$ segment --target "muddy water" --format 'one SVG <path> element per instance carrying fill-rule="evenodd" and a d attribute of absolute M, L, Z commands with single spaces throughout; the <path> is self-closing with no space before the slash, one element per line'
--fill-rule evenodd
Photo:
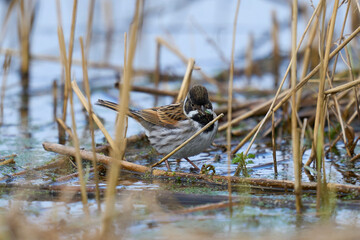
<path fill-rule="evenodd" d="M 314 196 L 306 196 L 307 209 L 300 221 L 295 215 L 293 195 L 261 193 L 241 190 L 233 193 L 244 202 L 235 208 L 232 219 L 226 209 L 179 216 L 171 211 L 210 202 L 211 196 L 225 197 L 213 201 L 226 200 L 226 189 L 192 186 L 159 180 L 150 180 L 142 176 L 123 175 L 118 187 L 119 194 L 118 210 L 123 212 L 129 198 L 133 211 L 126 235 L 132 238 L 142 238 L 183 234 L 181 229 L 206 232 L 206 236 L 223 236 L 234 237 L 244 232 L 250 236 L 254 233 L 272 231 L 293 234 L 300 228 L 309 226 L 318 220 L 314 213 Z M 179 48 L 185 56 L 195 58 L 197 65 L 211 77 L 228 68 L 231 47 L 232 29 L 235 1 L 225 4 L 214 1 L 173 1 L 170 5 L 165 1 L 145 1 L 144 20 L 135 60 L 135 69 L 153 71 L 156 57 L 156 37 L 160 36 Z M 45 141 L 58 142 L 58 132 L 53 114 L 54 110 L 52 88 L 54 79 L 60 88 L 62 72 L 61 63 L 34 59 L 30 66 L 30 86 L 28 94 L 24 94 L 20 85 L 19 58 L 13 56 L 7 79 L 4 106 L 4 121 L 0 129 L 0 157 L 16 153 L 15 164 L 0 167 L 0 178 L 54 161 L 58 156 L 43 150 L 41 143 Z M 281 51 L 287 53 L 290 48 L 289 20 L 290 6 L 279 1 L 241 1 L 236 47 L 236 68 L 242 69 L 245 63 L 244 58 L 250 33 L 254 35 L 254 59 L 265 59 L 272 53 L 271 30 L 271 11 L 276 10 L 281 29 L 280 34 Z M 103 62 L 121 66 L 123 57 L 123 33 L 128 30 L 134 8 L 133 1 L 110 1 L 112 11 L 104 14 L 106 6 L 97 2 L 94 14 L 93 34 L 88 61 Z M 21 206 L 29 220 L 50 225 L 65 221 L 68 226 L 84 217 L 79 197 L 61 199 L 58 195 L 45 191 L 12 191 L 5 187 L 0 199 L 1 214 L 6 214 L 12 202 Z M 247 165 L 251 177 L 287 180 L 293 180 L 293 169 L 289 141 L 281 142 L 277 150 L 278 175 L 274 176 L 272 150 L 267 146 L 269 139 L 257 141 L 251 151 L 256 157 Z M 37 1 L 36 19 L 31 40 L 31 53 L 37 56 L 42 55 L 58 56 L 57 23 L 55 1 Z M 113 86 L 120 74 L 111 69 L 89 68 L 93 103 L 99 98 L 117 101 L 118 92 Z M 169 82 L 165 80 L 160 84 L 160 89 L 178 89 L 187 65 L 164 47 L 161 51 L 160 66 L 161 72 L 177 79 Z M 356 174 L 359 166 L 347 166 L 340 157 L 329 156 L 326 160 L 327 179 L 332 182 L 359 184 L 357 178 L 348 174 L 349 169 Z M 358 203 L 339 202 L 338 207 L 330 213 L 332 222 L 339 226 L 359 225 Z M 63 170 L 36 171 L 32 174 L 7 180 L 13 184 L 44 184 L 57 177 L 74 172 L 74 167 L 65 166 Z M 227 175 L 227 156 L 220 149 L 212 147 L 207 151 L 191 158 L 197 165 L 212 164 L 220 175 Z M 148 165 L 160 158 L 145 143 L 128 148 L 127 158 L 139 164 Z M 266 72 L 261 76 L 254 76 L 250 82 L 242 75 L 236 76 L 235 87 L 252 87 L 271 90 L 274 76 Z M 90 148 L 90 137 L 87 121 L 80 104 L 75 97 L 75 109 L 78 134 L 82 147 Z M 79 1 L 75 39 L 86 34 L 87 12 L 87 1 Z M 143 93 L 132 92 L 130 105 L 136 108 L 154 107 L 155 101 L 153 96 Z M 12 16 L 9 22 L 10 26 L 1 47 L 18 49 L 16 30 L 16 18 Z M 65 39 L 69 39 L 72 1 L 61 1 L 63 26 Z M 100 116 L 109 132 L 114 136 L 115 113 L 99 107 L 94 107 L 95 112 Z M 158 196 L 150 197 L 158 192 L 165 192 L 165 198 L 174 198 L 174 191 L 187 193 L 187 200 L 182 196 L 175 201 L 162 201 Z M 137 75 L 134 80 L 135 85 L 153 87 L 151 76 Z M 186 161 L 178 162 L 171 160 L 171 168 L 188 173 L 190 166 Z M 141 133 L 141 126 L 129 118 L 128 136 Z M 106 45 L 106 20 L 105 15 L 113 19 L 111 41 Z M 82 79 L 82 68 L 74 63 L 72 71 L 80 86 Z M 158 106 L 172 103 L 172 97 L 159 97 Z M 74 59 L 81 59 L 79 44 L 76 40 L 74 47 Z M 104 143 L 104 138 L 100 131 L 95 130 L 96 143 Z M 90 199 L 90 211 L 95 217 L 97 213 L 95 201 Z M 251 129 L 260 119 L 254 119 L 242 123 Z M 7 8 L 7 3 L 3 0 L 0 4 L 1 17 Z M 224 135 L 219 134 L 215 144 L 225 144 Z M 197 71 L 192 76 L 197 81 L 206 85 Z M 65 182 L 70 186 L 79 186 L 77 178 Z M 304 16 L 299 19 L 299 32 L 305 27 Z M 236 100 L 243 101 L 252 97 L 236 94 Z M 57 115 L 61 117 L 61 105 L 58 97 Z M 140 197 L 128 198 L 135 193 L 144 192 Z M 306 182 L 312 179 L 303 173 L 302 180 Z M 151 211 L 151 203 L 155 199 L 156 211 Z M 216 47 L 209 43 L 208 36 L 216 42 Z M 101 188 L 105 190 L 106 182 L 102 178 Z M 231 173 L 235 172 L 236 164 L 231 164 Z M 304 161 L 308 158 L 310 151 L 304 153 Z M 93 186 L 92 177 L 90 172 L 89 186 Z M 207 85 L 210 91 L 216 91 L 214 87 Z M 237 144 L 240 139 L 234 139 L 233 145 Z M 4 61 L 4 55 L 0 55 L 0 61 Z M 281 73 L 286 66 L 279 67 Z M 46 221 L 55 214 L 51 222 Z M 246 144 L 239 152 L 246 149 Z M 343 145 L 336 146 L 341 150 Z M 165 170 L 165 166 L 158 167 Z"/>

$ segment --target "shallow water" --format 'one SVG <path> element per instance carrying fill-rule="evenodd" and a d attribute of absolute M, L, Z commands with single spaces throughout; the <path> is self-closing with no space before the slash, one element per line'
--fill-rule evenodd
<path fill-rule="evenodd" d="M 233 20 L 235 1 L 225 4 L 213 0 L 209 1 L 173 1 L 170 5 L 165 1 L 146 1 L 144 12 L 145 16 L 135 60 L 135 69 L 154 71 L 156 55 L 156 37 L 160 36 L 179 48 L 185 56 L 195 58 L 197 64 L 208 76 L 213 76 L 228 68 L 228 62 L 223 60 L 207 40 L 201 29 L 214 39 L 227 60 L 230 59 Z M 0 178 L 20 171 L 44 165 L 58 156 L 42 149 L 42 141 L 57 142 L 58 131 L 53 115 L 53 105 L 52 86 L 54 79 L 60 86 L 62 68 L 59 62 L 35 60 L 31 61 L 29 99 L 22 102 L 23 97 L 18 70 L 20 62 L 14 55 L 7 79 L 4 106 L 4 121 L 0 129 L 0 157 L 16 153 L 16 165 L 0 166 Z M 203 232 L 214 237 L 222 236 L 235 237 L 240 233 L 252 234 L 270 231 L 292 234 L 300 227 L 305 227 L 319 220 L 314 213 L 314 206 L 308 207 L 300 224 L 294 210 L 289 205 L 268 207 L 246 204 L 235 209 L 232 219 L 227 209 L 180 216 L 163 210 L 150 214 L 147 200 L 134 204 L 133 220 L 129 224 L 126 235 L 130 238 L 143 238 L 175 234 L 182 229 L 191 229 L 195 232 Z M 238 30 L 237 34 L 235 67 L 242 69 L 245 63 L 245 54 L 248 42 L 248 34 L 253 33 L 255 41 L 254 59 L 266 59 L 272 53 L 271 30 L 271 11 L 276 10 L 281 29 L 280 34 L 281 53 L 287 54 L 290 47 L 289 18 L 289 5 L 274 1 L 259 0 L 257 1 L 241 1 Z M 93 36 L 88 61 L 107 62 L 122 67 L 123 55 L 123 33 L 127 31 L 132 18 L 134 1 L 111 1 L 114 26 L 109 55 L 105 55 L 106 43 L 103 5 L 96 3 Z M 4 193 L 0 199 L 1 214 L 6 213 L 10 205 L 20 204 L 30 221 L 45 222 L 55 214 L 54 222 L 69 218 L 70 223 L 83 218 L 82 206 L 78 197 L 70 203 L 56 198 L 49 200 L 31 200 L 27 201 L 12 194 Z M 272 162 L 272 150 L 266 145 L 270 140 L 265 138 L 256 142 L 250 151 L 256 156 L 252 164 L 248 164 L 251 177 L 285 180 L 293 180 L 291 144 L 286 141 L 280 143 L 276 153 L 277 157 L 279 174 L 275 177 Z M 57 23 L 55 1 L 37 1 L 37 14 L 31 41 L 31 53 L 35 55 L 45 55 L 58 56 Z M 95 102 L 99 98 L 117 101 L 118 90 L 113 87 L 118 78 L 118 73 L 110 69 L 89 68 L 89 75 L 92 92 L 91 101 Z M 149 180 L 138 177 L 125 177 L 119 182 L 118 191 L 141 192 L 145 190 L 152 192 L 167 190 L 185 192 L 188 186 L 160 180 Z M 327 180 L 331 182 L 359 184 L 358 179 L 344 175 L 350 168 L 342 163 L 342 158 L 330 156 L 326 161 Z M 227 175 L 227 155 L 220 150 L 213 147 L 208 151 L 191 158 L 197 165 L 212 164 L 220 175 Z M 186 65 L 164 47 L 161 51 L 161 72 L 166 73 L 170 76 L 182 76 L 186 69 Z M 338 226 L 359 225 L 359 208 L 350 210 L 340 204 L 330 217 Z M 91 142 L 85 115 L 79 102 L 75 96 L 75 107 L 77 130 L 82 147 L 89 148 Z M 266 73 L 261 76 L 254 76 L 249 84 L 245 76 L 236 76 L 235 87 L 254 87 L 260 89 L 273 89 L 273 74 Z M 10 181 L 15 184 L 40 184 L 47 183 L 53 178 L 61 175 L 54 170 L 49 172 L 39 171 L 31 176 L 14 178 Z M 131 146 L 128 150 L 127 159 L 133 159 L 135 163 L 147 165 L 161 158 L 157 156 L 149 158 L 150 147 L 144 145 L 140 148 Z M 87 1 L 79 1 L 75 39 L 86 34 L 87 10 Z M 153 96 L 144 93 L 132 92 L 130 106 L 137 108 L 145 108 L 154 106 L 155 100 Z M 114 129 L 116 113 L 95 105 L 94 110 L 102 119 L 107 130 L 114 136 Z M 16 18 L 12 15 L 6 37 L 2 43 L 1 48 L 18 48 L 16 32 Z M 65 38 L 69 40 L 72 2 L 61 0 L 63 26 Z M 134 85 L 153 87 L 152 79 L 145 75 L 137 75 L 134 79 Z M 128 136 L 142 133 L 141 125 L 129 118 Z M 185 161 L 178 163 L 174 160 L 169 162 L 174 170 L 189 172 L 190 164 Z M 181 83 L 181 77 L 174 81 L 163 81 L 160 85 L 160 89 L 177 89 Z M 82 79 L 82 68 L 78 65 L 72 65 L 72 72 L 80 86 Z M 280 194 L 266 196 L 270 202 L 294 197 Z M 159 97 L 158 106 L 172 103 L 172 97 Z M 79 44 L 76 40 L 74 47 L 74 59 L 81 59 Z M 95 130 L 96 143 L 104 143 L 104 138 L 100 130 Z M 227 195 L 224 189 L 210 190 L 213 195 Z M 243 101 L 252 98 L 246 95 L 236 94 L 236 100 Z M 299 34 L 306 24 L 302 15 L 299 19 Z M 220 133 L 214 143 L 225 144 L 225 138 Z M 90 203 L 91 214 L 96 216 L 96 206 L 93 199 Z M 259 119 L 243 121 L 251 129 Z M 65 182 L 70 186 L 79 186 L 77 178 Z M 4 13 L 8 7 L 3 0 L 0 4 L 0 12 Z M 201 83 L 199 73 L 195 71 L 192 78 Z M 125 201 L 119 201 L 117 210 L 122 211 Z M 358 163 L 350 169 L 356 173 L 360 172 Z M 57 115 L 61 115 L 61 104 L 58 98 Z M 308 175 L 302 174 L 302 180 L 306 182 L 310 181 Z M 304 163 L 311 153 L 308 149 L 304 155 Z M 281 65 L 280 73 L 284 72 L 287 62 Z M 231 173 L 235 173 L 236 165 L 231 164 Z M 264 194 L 255 193 L 254 198 L 264 197 Z M 213 86 L 207 85 L 210 91 L 217 91 Z M 210 193 L 196 187 L 194 191 Z M 159 208 L 167 208 L 166 204 L 160 203 Z M 106 187 L 104 179 L 101 185 L 102 190 Z M 238 143 L 239 139 L 235 138 L 233 142 L 234 146 Z M 239 152 L 244 151 L 249 145 L 245 145 Z M 90 173 L 89 186 L 93 184 Z M 4 55 L 0 55 L 0 61 L 4 61 Z M 163 164 L 158 168 L 167 170 Z M 311 197 L 309 202 L 315 202 L 315 198 Z M 343 14 L 343 8 L 339 14 L 339 19 Z M 67 124 L 71 126 L 69 114 Z M 337 148 L 342 149 L 343 145 L 339 144 Z M 74 170 L 69 167 L 68 174 Z M 241 196 L 241 191 L 234 194 Z M 175 208 L 183 208 L 181 204 Z"/>

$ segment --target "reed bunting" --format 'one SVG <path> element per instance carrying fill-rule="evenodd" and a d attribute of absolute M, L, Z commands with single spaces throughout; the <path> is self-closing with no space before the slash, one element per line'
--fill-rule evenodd
<path fill-rule="evenodd" d="M 161 154 L 165 155 L 169 153 L 189 138 L 216 117 L 212 104 L 209 100 L 207 89 L 200 85 L 195 85 L 190 90 L 186 98 L 183 102 L 163 106 L 140 110 L 129 109 L 128 115 L 136 120 L 145 128 L 145 132 L 152 146 Z M 175 153 L 172 157 L 178 159 L 185 158 L 196 170 L 200 170 L 188 157 L 196 155 L 200 153 L 208 147 L 213 141 L 218 129 L 218 122 L 216 122 Z M 118 105 L 115 103 L 99 99 L 96 104 L 117 111 Z M 170 170 L 167 160 L 166 162 L 168 169 Z"/>

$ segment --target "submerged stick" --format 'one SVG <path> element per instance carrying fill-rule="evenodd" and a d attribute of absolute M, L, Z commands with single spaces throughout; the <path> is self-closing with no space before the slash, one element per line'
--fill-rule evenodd
<path fill-rule="evenodd" d="M 132 171 L 142 173 L 149 173 L 153 176 L 179 177 L 191 179 L 204 180 L 208 183 L 220 185 L 225 185 L 229 179 L 232 184 L 247 184 L 253 186 L 258 186 L 263 188 L 276 189 L 280 188 L 286 191 L 293 190 L 294 188 L 294 182 L 289 180 L 262 179 L 260 178 L 246 178 L 231 176 L 232 177 L 215 175 L 211 176 L 203 174 L 198 174 L 175 172 L 168 172 L 163 170 L 155 169 L 125 161 L 120 160 L 100 154 L 96 154 L 97 162 L 108 165 L 113 161 L 118 161 L 121 168 Z M 44 142 L 43 146 L 46 151 L 50 151 L 62 154 L 74 156 L 75 154 L 75 148 L 55 143 Z M 327 187 L 333 189 L 339 193 L 348 193 L 356 195 L 360 195 L 360 186 L 349 185 L 345 184 L 327 183 Z M 80 155 L 83 160 L 92 161 L 93 152 L 80 149 Z M 302 190 L 316 190 L 316 183 L 312 182 L 302 182 Z"/>
<path fill-rule="evenodd" d="M 148 167 L 121 160 L 100 154 L 96 153 L 96 161 L 103 164 L 110 165 L 112 161 L 118 161 L 122 168 L 128 170 L 136 172 L 144 173 L 151 170 Z M 66 155 L 75 156 L 75 148 L 59 144 L 54 143 L 44 142 L 43 144 L 43 148 L 47 151 L 55 152 L 58 153 Z M 93 152 L 84 150 L 80 150 L 80 155 L 83 160 L 93 161 Z"/>
<path fill-rule="evenodd" d="M 0 166 L 7 165 L 7 164 L 11 164 L 15 163 L 14 158 L 10 158 L 10 159 L 5 160 L 1 162 L 0 161 Z"/>
<path fill-rule="evenodd" d="M 185 146 L 185 145 L 196 137 L 204 131 L 213 124 L 219 119 L 225 115 L 223 114 L 221 114 L 218 116 L 210 122 L 203 127 L 202 129 L 197 132 L 187 140 L 184 142 L 171 152 L 160 160 L 160 161 L 156 163 L 151 166 L 152 168 L 159 165 L 160 164 L 168 159 L 179 150 Z"/>

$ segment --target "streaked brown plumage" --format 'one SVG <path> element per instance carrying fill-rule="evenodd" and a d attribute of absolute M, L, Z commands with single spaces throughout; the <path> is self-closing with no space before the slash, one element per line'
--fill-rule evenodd
<path fill-rule="evenodd" d="M 206 88 L 199 85 L 195 85 L 190 90 L 184 102 L 158 107 L 140 110 L 129 109 L 128 115 L 138 121 L 145 129 L 150 142 L 159 153 L 163 154 L 167 154 L 189 138 L 209 122 L 217 116 L 212 109 L 212 105 L 208 98 L 208 94 Z M 212 143 L 217 131 L 218 123 L 215 124 L 202 133 L 173 155 L 174 158 L 184 158 L 192 164 L 197 169 L 199 168 L 186 157 L 197 155 L 205 149 Z M 117 111 L 118 108 L 116 103 L 102 100 L 98 100 L 97 104 L 111 109 Z"/>

